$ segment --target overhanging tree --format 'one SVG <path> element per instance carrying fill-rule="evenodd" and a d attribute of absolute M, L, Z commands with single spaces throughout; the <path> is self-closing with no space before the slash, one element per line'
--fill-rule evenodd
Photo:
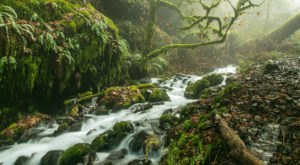
<path fill-rule="evenodd" d="M 239 0 L 234 3 L 232 0 L 214 0 L 210 1 L 200 0 L 192 0 L 180 1 L 176 3 L 176 1 L 166 0 L 150 0 L 149 15 L 148 21 L 144 55 L 141 62 L 143 64 L 145 64 L 152 59 L 157 57 L 161 54 L 165 53 L 173 49 L 180 48 L 191 49 L 203 46 L 214 44 L 223 43 L 225 40 L 230 29 L 240 16 L 248 9 L 259 5 L 254 3 L 250 0 Z M 200 41 L 195 43 L 179 43 L 166 45 L 150 51 L 152 43 L 152 38 L 154 34 L 155 29 L 154 29 L 157 17 L 156 12 L 162 7 L 166 7 L 175 11 L 180 14 L 181 18 L 187 23 L 180 30 L 184 32 L 188 32 L 196 34 L 200 37 Z M 226 4 L 226 2 L 232 11 L 232 15 L 228 17 L 224 17 L 216 16 L 213 12 L 221 5 Z M 199 6 L 199 10 L 201 14 L 185 15 L 185 13 L 181 11 L 183 5 L 190 5 Z"/>

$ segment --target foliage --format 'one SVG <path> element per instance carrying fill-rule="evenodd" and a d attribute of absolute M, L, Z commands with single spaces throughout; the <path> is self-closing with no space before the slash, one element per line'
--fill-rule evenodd
<path fill-rule="evenodd" d="M 27 1 L 19 0 L 13 1 L 3 0 L 0 6 L 0 46 L 1 50 L 0 59 L 0 94 L 8 97 L 1 97 L 0 103 L 10 105 L 14 100 L 22 98 L 24 103 L 30 102 L 36 98 L 46 102 L 51 101 L 57 102 L 68 96 L 73 95 L 78 92 L 90 90 L 97 91 L 104 87 L 123 82 L 128 76 L 124 65 L 125 56 L 129 56 L 129 52 L 125 42 L 120 39 L 118 29 L 111 20 L 97 11 L 90 5 L 80 5 L 77 1 L 54 0 L 49 0 Z"/>

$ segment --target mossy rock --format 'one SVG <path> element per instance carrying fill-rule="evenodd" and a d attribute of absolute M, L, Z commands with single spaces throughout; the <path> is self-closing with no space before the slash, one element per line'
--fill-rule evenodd
<path fill-rule="evenodd" d="M 161 116 L 159 120 L 159 127 L 164 130 L 168 128 L 168 126 L 172 126 L 176 124 L 178 122 L 178 118 L 172 115 L 168 114 L 165 114 Z"/>
<path fill-rule="evenodd" d="M 129 122 L 124 121 L 117 123 L 113 126 L 113 130 L 109 130 L 99 135 L 92 141 L 91 145 L 93 148 L 94 149 L 99 152 L 103 151 L 107 151 L 113 149 L 113 148 L 118 146 L 125 137 L 134 131 L 133 125 Z"/>
<path fill-rule="evenodd" d="M 166 101 L 170 101 L 170 97 L 168 95 L 164 90 L 156 88 L 153 88 L 148 100 L 150 102 L 157 102 Z"/>
<path fill-rule="evenodd" d="M 16 100 L 22 100 L 22 105 L 18 105 L 23 109 L 23 105 L 29 105 L 33 102 L 44 107 L 46 103 L 57 106 L 61 104 L 63 100 L 78 93 L 85 91 L 97 91 L 102 88 L 123 83 L 128 77 L 125 65 L 125 55 L 129 54 L 127 44 L 119 37 L 119 30 L 116 26 L 113 21 L 98 11 L 89 3 L 83 4 L 81 0 L 1 0 L 1 5 L 7 5 L 13 8 L 17 12 L 18 17 L 14 18 L 16 23 L 20 25 L 27 25 L 35 30 L 24 32 L 20 32 L 22 36 L 15 32 L 9 28 L 9 33 L 10 43 L 2 38 L 0 41 L 4 47 L 0 50 L 11 50 L 1 54 L 0 61 L 8 61 L 1 66 L 2 74 L 0 74 L 0 95 L 5 96 L 0 98 L 0 103 L 9 104 L 4 106 L 14 105 Z M 88 96 L 78 96 L 83 101 L 92 96 L 90 92 Z M 45 110 L 53 112 L 54 108 L 50 107 Z M 26 49 L 24 49 L 24 40 L 26 40 Z M 31 32 L 34 39 L 27 33 Z"/>
<path fill-rule="evenodd" d="M 145 102 L 145 99 L 141 93 L 137 86 L 129 86 L 127 87 L 112 87 L 105 90 L 103 98 L 100 100 L 100 104 L 104 104 L 107 108 L 110 108 L 114 110 L 118 110 L 123 108 L 127 108 L 136 103 L 141 103 Z"/>
<path fill-rule="evenodd" d="M 212 95 L 213 93 L 213 89 L 209 88 L 207 88 L 205 89 L 201 92 L 200 98 L 202 99 L 205 99 Z"/>
<path fill-rule="evenodd" d="M 208 75 L 202 78 L 205 79 L 210 83 L 210 86 L 215 86 L 219 85 L 223 82 L 224 78 L 221 74 L 212 74 Z"/>
<path fill-rule="evenodd" d="M 0 137 L 7 139 L 19 140 L 23 134 L 24 132 L 37 125 L 42 121 L 48 119 L 50 117 L 39 113 L 35 113 L 37 114 L 34 114 L 21 118 L 18 122 L 10 124 L 7 128 L 0 132 Z"/>
<path fill-rule="evenodd" d="M 63 155 L 64 151 L 62 150 L 54 150 L 47 152 L 41 159 L 40 165 L 58 165 L 59 163 L 59 158 Z"/>
<path fill-rule="evenodd" d="M 189 83 L 186 89 L 184 96 L 187 98 L 194 99 L 198 99 L 200 97 L 201 93 L 204 89 L 209 88 L 211 86 L 209 81 L 208 80 L 203 78 L 204 79 L 199 80 L 194 83 Z"/>
<path fill-rule="evenodd" d="M 264 70 L 264 74 L 269 74 L 274 72 L 280 70 L 280 68 L 278 64 L 270 63 L 269 63 L 265 65 Z"/>
<path fill-rule="evenodd" d="M 71 147 L 64 152 L 61 157 L 59 163 L 60 165 L 64 165 L 77 164 L 81 163 L 83 164 L 92 163 L 93 160 L 95 160 L 96 156 L 95 152 L 93 150 L 89 144 L 84 143 L 80 143 Z M 85 162 L 86 160 L 91 161 L 89 162 Z M 86 159 L 87 156 L 90 159 Z"/>

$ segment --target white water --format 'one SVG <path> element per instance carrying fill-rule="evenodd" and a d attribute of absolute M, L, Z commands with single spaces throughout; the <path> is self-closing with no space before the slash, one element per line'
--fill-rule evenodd
<path fill-rule="evenodd" d="M 133 113 L 128 109 L 122 110 L 118 112 L 107 115 L 99 116 L 92 115 L 88 115 L 89 119 L 85 121 L 82 126 L 80 131 L 76 132 L 72 132 L 63 134 L 56 137 L 44 137 L 39 139 L 31 140 L 26 143 L 16 144 L 12 146 L 8 149 L 0 152 L 0 164 L 3 163 L 3 165 L 11 165 L 15 162 L 18 157 L 23 156 L 27 156 L 32 157 L 28 165 L 35 165 L 39 164 L 40 160 L 48 151 L 53 150 L 64 150 L 78 143 L 90 143 L 98 135 L 112 128 L 115 123 L 121 121 L 129 121 L 133 122 L 149 120 L 154 119 L 158 119 L 162 115 L 164 111 L 171 108 L 175 108 L 193 101 L 185 98 L 184 95 L 184 91 L 186 87 L 188 81 L 195 81 L 202 78 L 198 76 L 185 76 L 184 78 L 189 79 L 183 84 L 183 80 L 179 80 L 175 81 L 175 75 L 173 78 L 161 84 L 161 86 L 170 87 L 174 90 L 172 90 L 167 92 L 170 97 L 171 101 L 167 102 L 162 105 L 157 105 L 152 108 L 144 113 Z M 236 72 L 236 68 L 232 66 L 228 66 L 228 67 L 215 70 L 213 73 L 228 74 L 233 74 Z M 45 126 L 41 126 L 41 129 L 44 129 L 44 132 L 40 133 L 40 135 L 48 135 L 54 132 L 57 127 L 52 128 L 48 128 Z M 98 158 L 98 162 L 103 161 L 109 153 L 105 152 L 103 153 L 97 153 Z M 125 160 L 141 157 L 138 155 L 128 155 Z M 121 144 L 119 148 L 122 146 L 126 145 L 126 138 Z M 93 129 L 96 130 L 87 136 L 87 133 Z M 158 159 L 153 158 L 152 160 L 155 165 Z M 158 79 L 154 78 L 151 80 L 156 83 Z"/>

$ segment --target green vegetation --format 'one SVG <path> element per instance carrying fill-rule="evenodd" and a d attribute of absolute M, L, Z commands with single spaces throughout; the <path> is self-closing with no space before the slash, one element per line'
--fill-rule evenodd
<path fill-rule="evenodd" d="M 128 135 L 133 132 L 134 129 L 132 124 L 129 122 L 124 121 L 116 123 L 113 127 L 113 130 L 109 130 L 99 135 L 92 141 L 91 145 L 93 148 L 94 149 L 99 152 L 102 151 L 106 151 L 112 149 L 120 144 L 121 141 Z"/>
<path fill-rule="evenodd" d="M 198 99 L 200 96 L 202 91 L 205 89 L 210 87 L 210 85 L 209 81 L 205 79 L 200 79 L 202 80 L 199 80 L 194 83 L 189 83 L 186 89 L 185 93 L 185 97 L 194 99 Z"/>
<path fill-rule="evenodd" d="M 93 150 L 92 149 L 89 144 L 80 143 L 73 146 L 66 150 L 62 155 L 59 161 L 59 164 L 61 165 L 65 165 L 76 164 L 83 163 L 87 160 L 85 160 L 85 156 L 90 156 L 95 157 L 95 154 Z M 92 156 L 93 154 L 94 156 Z"/>
<path fill-rule="evenodd" d="M 2 0 L 0 10 L 1 21 L 0 32 L 0 45 L 2 51 L 0 57 L 0 94 L 7 97 L 0 97 L 1 104 L 7 106 L 16 105 L 14 100 L 20 100 L 17 105 L 22 106 L 27 104 L 54 103 L 61 103 L 63 99 L 79 92 L 90 90 L 97 91 L 104 87 L 122 82 L 127 78 L 126 68 L 123 64 L 125 55 L 128 55 L 127 46 L 123 44 L 119 36 L 119 31 L 112 21 L 96 10 L 90 5 L 84 5 L 80 4 L 76 1 L 54 0 L 48 0 L 28 1 L 18 0 L 14 1 Z M 36 102 L 37 98 L 41 101 Z"/>

